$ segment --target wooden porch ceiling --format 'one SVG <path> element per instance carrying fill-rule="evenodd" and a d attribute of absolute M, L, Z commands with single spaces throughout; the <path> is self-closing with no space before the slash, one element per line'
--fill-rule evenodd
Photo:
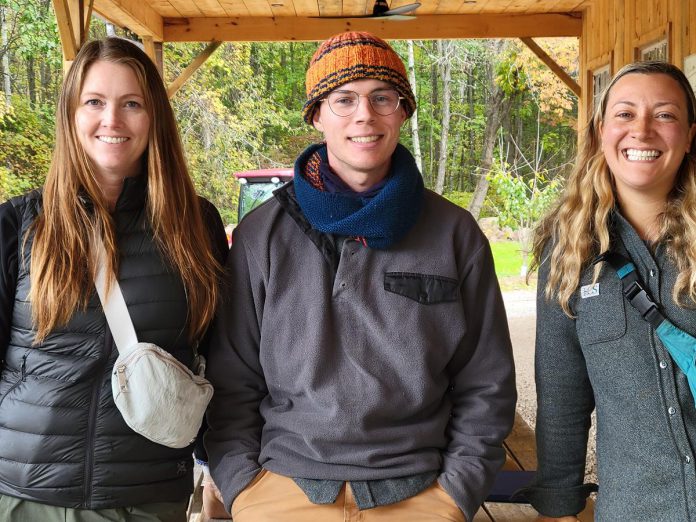
<path fill-rule="evenodd" d="M 211 42 L 208 46 L 168 89 L 171 97 L 223 41 L 302 41 L 321 40 L 343 31 L 364 30 L 388 39 L 520 38 L 578 97 L 582 97 L 580 86 L 534 42 L 533 37 L 581 37 L 583 12 L 596 0 L 421 0 L 414 18 L 407 20 L 363 18 L 372 13 L 374 0 L 58 0 L 52 0 L 59 28 L 64 59 L 68 63 L 73 60 L 87 36 L 91 16 L 94 12 L 118 26 L 129 29 L 140 37 L 148 55 L 162 68 L 160 49 L 163 42 Z M 414 0 L 387 0 L 391 9 L 408 4 Z"/>
<path fill-rule="evenodd" d="M 388 39 L 488 38 L 527 37 L 580 36 L 582 29 L 581 14 L 593 0 L 422 0 L 413 20 L 403 21 L 381 19 L 353 18 L 372 13 L 373 0 L 93 0 L 93 11 L 119 26 L 128 28 L 142 37 L 150 38 L 155 42 L 188 41 L 271 41 L 320 40 L 345 30 L 367 30 Z M 389 4 L 392 8 L 411 3 L 411 0 L 391 0 Z"/>

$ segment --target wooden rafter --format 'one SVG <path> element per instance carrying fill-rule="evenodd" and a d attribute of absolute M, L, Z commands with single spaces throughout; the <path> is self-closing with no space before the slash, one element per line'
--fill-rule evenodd
<path fill-rule="evenodd" d="M 221 41 L 215 41 L 210 43 L 176 79 L 168 86 L 167 91 L 169 98 L 172 98 L 174 95 L 181 87 L 199 68 L 212 54 L 221 44 Z"/>
<path fill-rule="evenodd" d="M 94 0 L 94 10 L 106 19 L 121 27 L 125 27 L 129 29 L 140 36 L 147 36 L 152 37 L 155 42 L 161 42 L 164 40 L 163 33 L 163 18 L 152 8 L 148 2 L 141 0 L 120 0 L 116 1 Z"/>
<path fill-rule="evenodd" d="M 83 14 L 83 19 L 82 26 L 83 30 L 80 45 L 84 44 L 88 36 L 90 27 L 94 0 L 89 0 L 87 7 L 87 9 Z"/>
<path fill-rule="evenodd" d="M 581 97 L 581 88 L 579 84 L 556 62 L 530 37 L 523 37 L 519 39 L 544 63 L 554 72 L 562 82 L 566 84 L 571 91 L 579 98 Z"/>
<path fill-rule="evenodd" d="M 84 0 L 53 0 L 54 9 L 56 16 L 63 53 L 64 60 L 70 62 L 74 59 L 77 53 L 86 40 L 88 35 L 93 7 L 93 0 L 89 0 L 86 4 Z"/>
<path fill-rule="evenodd" d="M 325 39 L 337 33 L 352 30 L 366 30 L 387 39 L 478 38 L 557 37 L 565 36 L 580 37 L 582 30 L 582 19 L 578 14 L 555 14 L 503 15 L 424 15 L 410 21 L 375 20 L 364 18 L 334 19 L 305 17 L 241 17 L 219 18 L 164 18 L 164 41 L 308 41 Z"/>
<path fill-rule="evenodd" d="M 93 3 L 93 0 L 88 0 L 86 6 L 84 0 L 82 0 L 70 6 L 70 15 L 74 32 L 75 44 L 78 50 L 86 41 L 88 35 Z"/>

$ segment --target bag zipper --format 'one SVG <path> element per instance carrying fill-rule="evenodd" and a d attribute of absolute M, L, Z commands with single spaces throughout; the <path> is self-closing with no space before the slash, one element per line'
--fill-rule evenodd
<path fill-rule="evenodd" d="M 118 366 L 116 370 L 119 386 L 120 392 L 124 393 L 128 392 L 127 381 L 125 373 L 126 366 L 122 364 Z"/>
<path fill-rule="evenodd" d="M 191 376 L 194 381 L 203 381 L 205 379 L 195 373 L 171 354 L 163 355 L 157 350 L 148 347 L 139 349 L 130 355 L 116 367 L 116 372 L 120 391 L 124 393 L 128 392 L 128 383 L 126 373 L 126 368 L 129 364 L 133 364 L 138 359 L 146 354 L 146 352 L 150 352 L 158 358 L 165 361 L 169 364 L 174 365 L 186 374 Z"/>

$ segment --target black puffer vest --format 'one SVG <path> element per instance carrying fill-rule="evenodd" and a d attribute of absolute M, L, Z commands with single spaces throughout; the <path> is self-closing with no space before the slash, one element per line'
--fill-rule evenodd
<path fill-rule="evenodd" d="M 101 509 L 157 502 L 185 500 L 192 490 L 192 448 L 172 449 L 156 444 L 133 432 L 124 422 L 114 403 L 111 390 L 111 372 L 117 353 L 98 298 L 94 292 L 86 310 L 76 312 L 67 325 L 53 331 L 40 346 L 31 346 L 34 336 L 29 299 L 30 279 L 28 271 L 32 241 L 31 236 L 20 256 L 11 334 L 4 368 L 0 377 L 0 493 L 42 503 L 73 508 Z M 187 304 L 182 282 L 161 257 L 151 235 L 145 209 L 146 179 L 142 177 L 127 180 L 114 214 L 120 255 L 119 281 L 140 341 L 152 342 L 169 351 L 185 364 L 190 365 L 192 352 L 184 327 L 187 322 Z M 21 251 L 22 239 L 41 210 L 41 193 L 37 191 L 12 200 L 19 218 Z"/>

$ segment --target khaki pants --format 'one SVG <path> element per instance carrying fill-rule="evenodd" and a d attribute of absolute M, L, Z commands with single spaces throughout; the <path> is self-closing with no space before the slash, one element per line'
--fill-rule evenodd
<path fill-rule="evenodd" d="M 0 521 L 5 522 L 186 522 L 186 512 L 188 501 L 152 503 L 131 507 L 95 510 L 87 510 L 58 507 L 20 499 L 14 497 L 0 495 Z"/>
<path fill-rule="evenodd" d="M 346 485 L 342 489 L 335 503 L 320 505 L 311 503 L 298 485 L 291 479 L 263 469 L 256 478 L 238 495 L 232 506 L 233 522 L 446 522 L 466 522 L 463 514 L 451 498 L 436 482 L 418 495 L 394 504 L 360 511 L 355 503 L 350 487 Z"/>

